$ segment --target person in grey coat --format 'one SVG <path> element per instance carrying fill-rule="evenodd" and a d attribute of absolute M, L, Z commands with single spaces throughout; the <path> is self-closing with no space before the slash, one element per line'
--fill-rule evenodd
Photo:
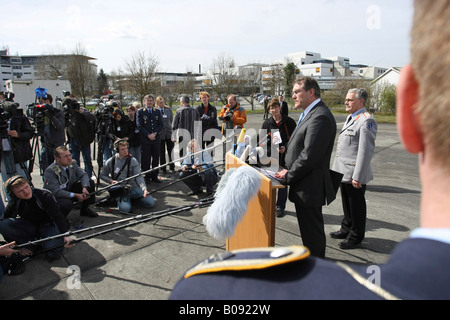
<path fill-rule="evenodd" d="M 68 218 L 71 223 L 76 227 L 81 227 L 80 215 L 83 216 L 96 217 L 99 215 L 88 206 L 95 203 L 95 195 L 89 197 L 89 194 L 95 190 L 95 185 L 85 171 L 83 171 L 73 159 L 69 149 L 65 146 L 61 146 L 56 148 L 54 153 L 55 161 L 45 169 L 43 178 L 44 184 L 44 188 L 50 191 L 56 199 L 64 216 Z M 74 207 L 74 202 L 80 202 L 81 206 L 80 213 L 71 215 L 71 217 L 67 217 Z"/>
<path fill-rule="evenodd" d="M 357 247 L 363 241 L 365 234 L 366 219 L 367 211 L 365 197 L 366 184 L 373 179 L 373 174 L 371 166 L 371 161 L 374 153 L 377 130 L 377 123 L 371 114 L 365 110 L 365 106 L 368 96 L 366 89 L 355 89 L 348 90 L 345 103 L 346 107 L 346 111 L 350 113 L 340 133 L 337 144 L 336 154 L 332 169 L 344 175 L 340 187 L 344 217 L 342 221 L 340 230 L 330 233 L 330 237 L 338 239 L 345 239 L 338 245 L 343 249 L 351 249 Z"/>
<path fill-rule="evenodd" d="M 195 138 L 200 141 L 202 126 L 199 112 L 190 105 L 190 97 L 185 96 L 180 99 L 181 106 L 176 112 L 174 116 L 172 127 L 173 131 L 172 137 L 172 141 L 177 142 L 178 139 L 179 149 L 179 153 L 180 159 L 186 153 L 188 153 L 184 151 L 187 149 L 187 144 L 190 140 Z"/>
<path fill-rule="evenodd" d="M 155 206 L 155 201 L 147 189 L 143 175 L 139 175 L 141 172 L 139 163 L 134 157 L 129 154 L 128 149 L 128 142 L 124 139 L 119 139 L 115 141 L 114 146 L 116 154 L 107 160 L 101 172 L 100 178 L 104 181 L 111 184 L 117 184 L 117 182 L 122 181 L 132 176 L 136 176 L 136 178 L 128 180 L 129 188 L 128 192 L 124 192 L 120 195 L 114 196 L 114 200 L 116 200 L 119 211 L 123 213 L 131 213 L 132 202 L 140 207 L 151 208 Z"/>

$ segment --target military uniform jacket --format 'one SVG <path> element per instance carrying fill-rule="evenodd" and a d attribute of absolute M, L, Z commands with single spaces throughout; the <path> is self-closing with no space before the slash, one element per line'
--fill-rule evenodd
<path fill-rule="evenodd" d="M 210 257 L 186 272 L 182 279 L 178 281 L 171 293 L 170 300 L 291 300 L 332 300 L 429 299 L 434 300 L 439 299 L 446 300 L 450 299 L 450 292 L 448 266 L 450 262 L 450 245 L 443 242 L 421 238 L 410 238 L 398 244 L 386 264 L 378 265 L 349 264 L 340 262 L 335 262 L 310 256 L 296 247 L 278 248 L 261 248 L 232 251 Z"/>
<path fill-rule="evenodd" d="M 137 111 L 136 118 L 136 123 L 138 128 L 140 132 L 140 137 L 141 145 L 148 145 L 160 141 L 160 132 L 163 127 L 163 119 L 160 110 L 155 108 L 150 109 L 142 108 Z M 152 141 L 148 139 L 148 135 L 153 133 L 157 134 L 156 135 L 156 140 Z"/>
<path fill-rule="evenodd" d="M 342 183 L 351 182 L 353 179 L 363 184 L 366 184 L 373 179 L 373 174 L 371 166 L 371 160 L 373 156 L 375 147 L 375 141 L 377 130 L 377 123 L 371 114 L 367 112 L 363 112 L 352 118 L 348 118 L 341 131 L 338 139 L 335 158 L 332 169 L 343 174 Z"/>
<path fill-rule="evenodd" d="M 45 169 L 44 174 L 44 188 L 49 190 L 53 194 L 55 198 L 61 197 L 62 198 L 70 198 L 71 191 L 68 191 L 75 182 L 80 181 L 83 187 L 90 187 L 90 179 L 88 175 L 78 166 L 75 160 L 73 160 L 72 164 L 65 169 L 57 163 L 53 162 L 50 166 Z"/>

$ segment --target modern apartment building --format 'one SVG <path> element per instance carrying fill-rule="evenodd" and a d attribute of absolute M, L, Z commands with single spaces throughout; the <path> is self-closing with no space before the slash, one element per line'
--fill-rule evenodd
<path fill-rule="evenodd" d="M 8 55 L 7 50 L 0 50 L 0 91 L 5 91 L 5 80 L 26 80 L 47 79 L 56 80 L 65 76 L 69 63 L 74 56 L 73 54 L 61 55 L 29 55 L 25 56 L 13 55 L 14 56 Z M 90 66 L 97 75 L 97 65 L 91 62 L 97 59 L 85 56 L 79 56 L 89 61 Z"/>

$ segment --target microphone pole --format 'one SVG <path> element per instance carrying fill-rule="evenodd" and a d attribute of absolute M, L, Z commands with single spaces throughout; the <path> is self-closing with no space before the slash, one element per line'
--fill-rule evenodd
<path fill-rule="evenodd" d="M 64 233 L 49 237 L 31 241 L 15 246 L 14 249 L 18 249 L 30 245 L 36 245 L 48 241 L 66 237 L 94 230 L 128 222 L 127 224 L 114 227 L 110 229 L 103 230 L 93 234 L 77 239 L 71 241 L 71 244 L 95 237 L 96 236 L 121 229 L 141 223 L 160 218 L 169 215 L 205 206 L 211 204 L 214 198 L 206 198 L 192 204 L 173 208 L 169 208 L 158 212 L 152 212 L 145 214 L 137 215 L 133 217 L 118 220 L 99 225 L 72 231 L 68 231 Z M 64 245 L 64 244 L 43 251 L 46 252 Z"/>
<path fill-rule="evenodd" d="M 102 188 L 98 188 L 97 190 L 92 192 L 88 194 L 88 197 L 106 191 L 112 187 L 118 185 L 122 184 L 130 180 L 134 179 L 138 177 L 152 172 L 168 165 L 173 164 L 179 161 L 181 162 L 188 157 L 187 156 L 187 155 L 180 158 L 151 169 L 142 172 L 133 176 L 124 179 L 115 183 Z M 198 154 L 212 150 L 222 145 L 220 143 L 219 145 L 210 147 L 196 152 L 189 155 L 190 156 L 194 156 Z M 234 134 L 236 130 L 234 129 L 233 128 L 233 132 L 226 138 L 225 143 L 227 143 L 231 139 Z M 97 178 L 100 179 L 100 177 Z"/>
<path fill-rule="evenodd" d="M 211 167 L 190 175 L 183 178 L 180 178 L 175 181 L 170 182 L 170 183 L 159 188 L 153 190 L 149 192 L 151 194 L 155 192 L 159 191 L 176 183 L 178 183 L 194 176 L 199 175 L 204 172 L 214 169 L 220 166 L 222 166 L 225 164 L 218 164 L 218 165 Z M 204 165 L 209 163 L 205 163 L 203 164 L 198 164 L 200 165 Z M 221 159 L 220 161 L 222 161 Z"/>

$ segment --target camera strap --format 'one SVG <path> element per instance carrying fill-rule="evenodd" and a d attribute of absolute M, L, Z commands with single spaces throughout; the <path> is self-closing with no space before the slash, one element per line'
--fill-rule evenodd
<path fill-rule="evenodd" d="M 127 171 L 127 178 L 129 177 L 130 173 L 130 168 L 131 156 L 129 156 L 127 157 L 125 162 L 120 171 L 119 171 L 116 176 L 114 171 L 115 169 L 115 161 L 116 157 L 114 156 L 112 160 L 112 178 L 113 180 L 117 180 L 125 168 L 127 166 L 128 166 Z"/>

